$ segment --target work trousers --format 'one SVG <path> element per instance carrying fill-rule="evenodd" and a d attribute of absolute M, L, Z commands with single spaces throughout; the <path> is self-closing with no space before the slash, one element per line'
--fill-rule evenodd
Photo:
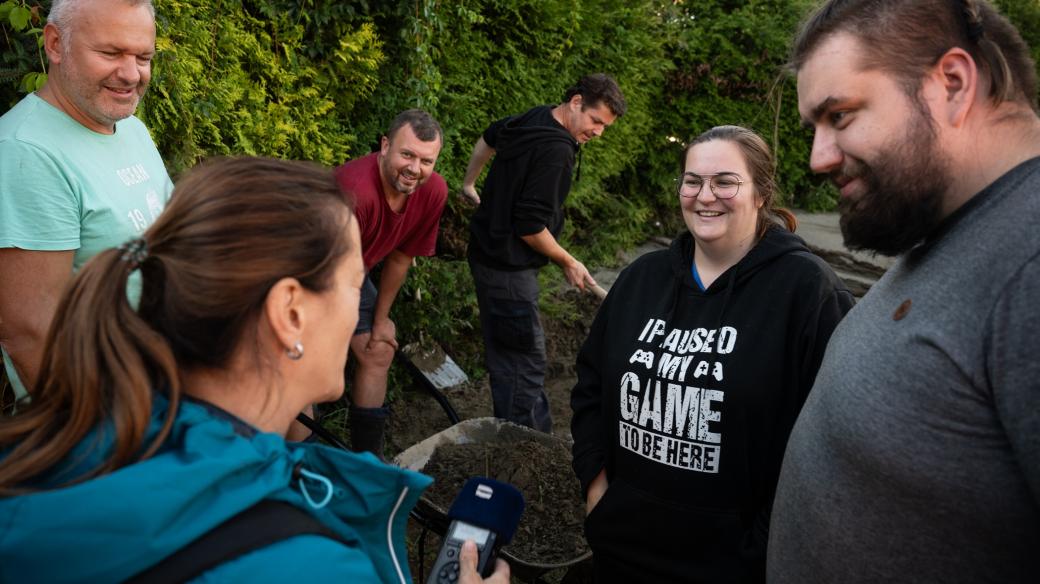
<path fill-rule="evenodd" d="M 494 269 L 470 260 L 470 268 L 474 280 L 480 313 L 480 318 L 485 347 L 485 363 L 489 376 L 495 416 L 548 433 L 552 431 L 552 421 L 544 385 L 546 365 L 545 341 L 538 308 L 539 288 L 536 269 L 509 271 Z"/>

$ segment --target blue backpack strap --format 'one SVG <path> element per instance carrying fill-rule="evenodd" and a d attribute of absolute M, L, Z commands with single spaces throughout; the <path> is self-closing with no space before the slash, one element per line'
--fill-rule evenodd
<path fill-rule="evenodd" d="M 186 582 L 198 577 L 207 571 L 233 559 L 275 543 L 300 535 L 316 535 L 325 537 L 348 544 L 341 537 L 306 511 L 283 501 L 264 500 L 229 519 L 149 568 L 128 579 L 126 583 L 139 584 L 170 584 Z"/>

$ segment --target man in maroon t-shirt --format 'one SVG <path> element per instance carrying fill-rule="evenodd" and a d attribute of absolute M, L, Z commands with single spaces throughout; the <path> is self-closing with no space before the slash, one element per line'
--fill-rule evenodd
<path fill-rule="evenodd" d="M 366 272 L 383 261 L 378 289 L 367 275 L 363 286 L 358 325 L 350 347 L 357 360 L 357 371 L 352 389 L 352 402 L 348 417 L 352 446 L 355 451 L 371 451 L 382 457 L 384 428 L 388 411 L 383 405 L 386 392 L 388 371 L 398 345 L 394 323 L 388 314 L 415 256 L 430 256 L 434 254 L 439 222 L 447 197 L 447 182 L 433 170 L 443 142 L 443 133 L 438 123 L 425 111 L 414 109 L 401 112 L 392 122 L 386 135 L 382 138 L 380 151 L 346 163 L 335 170 L 340 189 L 355 196 L 355 213 L 360 227 L 363 257 Z"/>

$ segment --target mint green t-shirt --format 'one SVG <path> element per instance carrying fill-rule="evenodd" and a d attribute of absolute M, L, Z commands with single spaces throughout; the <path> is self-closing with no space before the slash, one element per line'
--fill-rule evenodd
<path fill-rule="evenodd" d="M 0 247 L 44 251 L 75 250 L 72 269 L 77 272 L 93 255 L 141 235 L 163 209 L 172 189 L 172 183 L 154 143 L 141 121 L 133 116 L 117 122 L 115 134 L 105 135 L 90 130 L 34 94 L 29 94 L 0 118 Z M 4 364 L 19 397 L 25 392 L 5 351 Z M 127 291 L 135 299 L 139 293 L 139 280 L 133 288 Z"/>

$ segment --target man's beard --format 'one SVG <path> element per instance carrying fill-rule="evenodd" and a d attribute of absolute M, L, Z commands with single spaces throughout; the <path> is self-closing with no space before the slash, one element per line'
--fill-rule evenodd
<path fill-rule="evenodd" d="M 411 186 L 406 186 L 402 180 L 402 175 L 398 175 L 392 182 L 392 185 L 397 192 L 406 195 L 411 195 L 422 185 L 418 180 Z"/>
<path fill-rule="evenodd" d="M 841 171 L 845 176 L 860 178 L 867 188 L 855 199 L 843 198 L 839 201 L 840 225 L 846 246 L 852 249 L 872 250 L 883 255 L 894 256 L 907 251 L 922 241 L 932 232 L 942 219 L 942 202 L 951 182 L 948 162 L 936 145 L 936 136 L 925 104 L 919 104 L 908 125 L 906 135 L 901 144 L 895 140 L 882 149 L 882 154 L 869 164 L 851 157 Z"/>
<path fill-rule="evenodd" d="M 414 193 L 422 184 L 420 177 L 416 177 L 415 183 L 407 187 L 403 182 L 404 172 L 397 172 L 390 166 L 388 162 L 384 161 L 381 163 L 384 176 L 389 177 L 388 181 L 393 189 L 398 193 L 408 196 Z"/>
<path fill-rule="evenodd" d="M 109 80 L 96 80 L 82 75 L 78 64 L 68 58 L 57 73 L 61 78 L 61 84 L 66 95 L 76 108 L 93 121 L 103 126 L 110 126 L 134 114 L 143 94 L 138 92 L 138 87 L 134 88 L 132 103 L 128 104 L 106 101 L 103 97 L 103 85 Z M 121 86 L 118 82 L 113 81 L 112 85 Z"/>

